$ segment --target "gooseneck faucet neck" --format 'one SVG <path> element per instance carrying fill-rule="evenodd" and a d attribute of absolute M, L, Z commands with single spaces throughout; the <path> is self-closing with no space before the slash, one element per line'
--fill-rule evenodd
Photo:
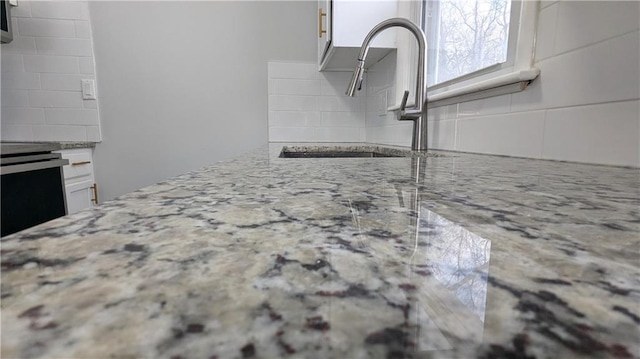
<path fill-rule="evenodd" d="M 363 80 L 365 60 L 367 56 L 371 42 L 378 34 L 386 29 L 393 27 L 401 27 L 410 31 L 415 37 L 418 43 L 418 64 L 414 106 L 408 109 L 405 108 L 408 94 L 408 91 L 405 92 L 397 119 L 402 121 L 405 120 L 410 120 L 414 122 L 414 128 L 412 142 L 412 149 L 419 151 L 426 151 L 428 147 L 427 144 L 427 134 L 426 111 L 427 104 L 426 89 L 426 39 L 423 31 L 415 24 L 411 21 L 405 18 L 391 18 L 380 23 L 373 28 L 366 36 L 361 47 L 356 66 L 346 92 L 347 96 L 355 96 L 355 91 L 361 89 Z"/>

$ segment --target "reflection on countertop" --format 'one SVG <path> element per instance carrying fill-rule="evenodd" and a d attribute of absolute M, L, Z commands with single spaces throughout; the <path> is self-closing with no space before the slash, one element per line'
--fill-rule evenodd
<path fill-rule="evenodd" d="M 291 357 L 322 358 L 514 358 L 631 357 L 638 356 L 640 280 L 640 170 L 467 154 L 421 158 L 328 158 L 312 159 L 278 158 L 282 145 L 274 145 L 139 190 L 96 207 L 2 239 L 2 357 L 39 358 L 158 357 L 193 358 Z"/>

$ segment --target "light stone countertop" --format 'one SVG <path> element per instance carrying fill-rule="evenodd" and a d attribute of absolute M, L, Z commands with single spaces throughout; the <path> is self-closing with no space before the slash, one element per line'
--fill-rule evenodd
<path fill-rule="evenodd" d="M 640 356 L 640 169 L 624 168 L 457 153 L 425 158 L 277 158 L 283 144 L 272 144 L 233 159 L 138 190 L 90 210 L 64 217 L 1 239 L 1 358 L 436 358 L 631 358 Z"/>
<path fill-rule="evenodd" d="M 95 142 L 27 142 L 5 141 L 1 141 L 0 143 L 2 155 L 23 154 L 38 152 L 47 152 L 64 150 L 68 149 L 89 148 L 95 148 L 96 144 Z"/>
<path fill-rule="evenodd" d="M 62 150 L 68 149 L 87 148 L 95 148 L 97 144 L 96 142 L 59 142 L 60 145 Z"/>

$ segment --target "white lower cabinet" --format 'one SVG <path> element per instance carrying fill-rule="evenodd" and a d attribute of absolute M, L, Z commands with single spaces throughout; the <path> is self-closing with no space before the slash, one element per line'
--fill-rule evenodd
<path fill-rule="evenodd" d="M 97 191 L 94 172 L 92 150 L 91 148 L 83 148 L 81 149 L 72 149 L 56 151 L 61 153 L 62 157 L 69 160 L 69 164 L 64 166 L 65 189 L 68 214 L 72 214 L 91 207 L 97 204 Z"/>
<path fill-rule="evenodd" d="M 66 190 L 67 208 L 69 215 L 80 211 L 84 209 L 92 207 L 95 203 L 94 202 L 94 181 L 84 181 L 83 182 L 66 185 Z"/>

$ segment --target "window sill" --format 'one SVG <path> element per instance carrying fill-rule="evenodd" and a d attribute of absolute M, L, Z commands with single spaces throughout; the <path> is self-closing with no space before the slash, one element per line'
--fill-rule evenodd
<path fill-rule="evenodd" d="M 432 108 L 460 102 L 464 102 L 469 101 L 523 91 L 529 83 L 539 76 L 540 70 L 536 68 L 532 68 L 527 70 L 522 70 L 506 74 L 475 83 L 457 88 L 449 89 L 443 91 L 437 90 L 435 94 L 427 92 L 427 98 L 428 108 Z M 400 109 L 400 105 L 395 105 L 387 108 L 388 111 L 396 111 Z M 406 107 L 415 107 L 415 103 L 408 103 Z"/>

